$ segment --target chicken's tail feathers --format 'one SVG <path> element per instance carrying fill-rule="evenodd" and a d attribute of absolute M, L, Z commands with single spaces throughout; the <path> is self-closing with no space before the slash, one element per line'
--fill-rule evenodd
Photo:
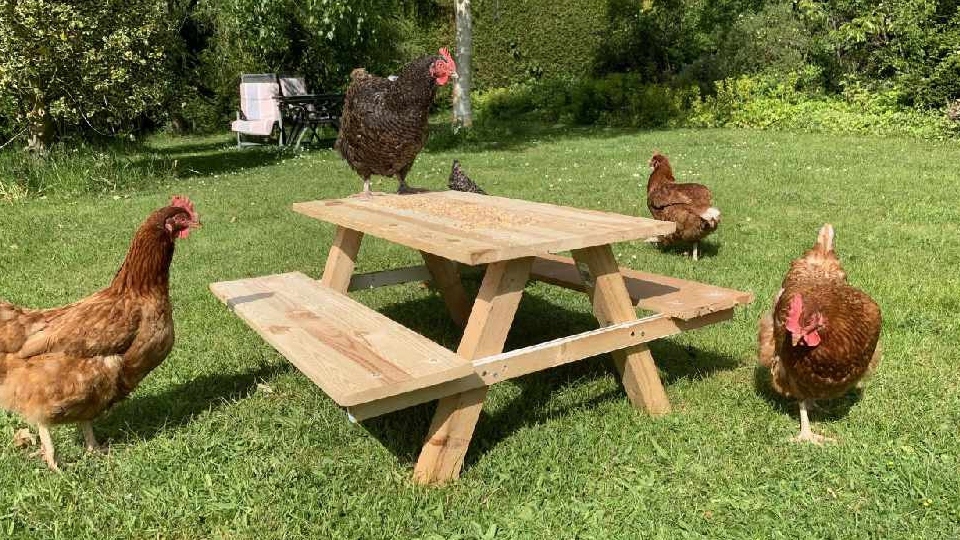
<path fill-rule="evenodd" d="M 773 314 L 772 310 L 764 313 L 759 320 L 758 343 L 758 360 L 761 365 L 767 368 L 771 368 L 774 366 L 776 354 L 775 349 L 775 343 L 773 323 Z"/>
<path fill-rule="evenodd" d="M 882 356 L 882 348 L 880 342 L 878 342 L 866 371 L 859 381 L 857 383 L 856 387 L 862 389 L 864 386 L 866 381 L 870 379 L 875 374 Z"/>
<path fill-rule="evenodd" d="M 829 223 L 825 223 L 818 232 L 817 247 L 825 253 L 832 252 L 834 249 L 834 238 L 835 234 L 833 226 Z"/>

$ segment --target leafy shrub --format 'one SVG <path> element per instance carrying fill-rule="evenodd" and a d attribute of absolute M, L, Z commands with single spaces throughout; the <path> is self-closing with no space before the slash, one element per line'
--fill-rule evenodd
<path fill-rule="evenodd" d="M 686 123 L 692 127 L 739 127 L 889 136 L 900 135 L 937 139 L 960 135 L 960 130 L 942 115 L 927 110 L 905 107 L 899 104 L 897 91 L 875 92 L 862 85 L 850 84 L 841 96 L 805 93 L 797 90 L 799 75 L 782 81 L 768 78 L 753 78 L 745 76 L 718 82 L 716 94 L 694 102 Z"/>
<path fill-rule="evenodd" d="M 812 38 L 801 20 L 797 17 L 791 3 L 775 2 L 765 5 L 759 12 L 753 13 L 748 11 L 738 16 L 723 41 L 716 59 L 719 73 L 726 77 L 758 73 L 784 74 L 802 71 L 807 64 L 813 46 Z"/>
<path fill-rule="evenodd" d="M 546 80 L 533 81 L 478 93 L 475 103 L 477 116 L 501 120 L 523 117 L 550 122 L 560 122 L 581 125 L 601 124 L 610 126 L 661 127 L 675 124 L 682 115 L 685 104 L 689 104 L 696 94 L 696 89 L 679 90 L 662 85 L 641 83 L 638 75 L 616 74 L 597 79 Z"/>
<path fill-rule="evenodd" d="M 0 115 L 29 127 L 31 145 L 40 150 L 52 141 L 54 123 L 80 126 L 95 131 L 110 133 L 131 131 L 144 116 L 157 113 L 168 87 L 167 65 L 163 57 L 172 32 L 166 3 L 147 0 L 117 1 L 95 1 L 22 0 L 15 2 L 4 2 L 0 10 L 0 85 L 11 98 L 0 100 Z"/>
<path fill-rule="evenodd" d="M 806 70 L 787 77 L 763 76 L 744 76 L 718 81 L 711 94 L 701 94 L 697 86 L 679 88 L 639 82 L 639 76 L 619 74 L 596 79 L 534 81 L 476 93 L 475 102 L 476 113 L 480 119 L 504 121 L 523 119 L 574 124 L 653 128 L 677 126 L 702 127 L 735 127 L 882 135 L 905 135 L 926 138 L 942 138 L 960 135 L 960 123 L 948 120 L 942 109 L 934 111 L 902 106 L 896 89 L 878 93 L 865 85 L 849 83 L 841 96 L 804 90 L 815 73 Z"/>

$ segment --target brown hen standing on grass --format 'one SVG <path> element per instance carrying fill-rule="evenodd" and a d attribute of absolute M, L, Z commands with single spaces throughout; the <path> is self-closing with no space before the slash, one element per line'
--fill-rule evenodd
<path fill-rule="evenodd" d="M 351 74 L 351 83 L 346 92 L 338 136 L 335 147 L 350 166 L 364 181 L 363 196 L 370 197 L 370 176 L 374 174 L 385 176 L 396 176 L 399 181 L 399 193 L 414 191 L 406 184 L 406 177 L 415 160 L 428 139 L 428 115 L 438 86 L 446 84 L 450 77 L 456 77 L 456 65 L 446 49 L 440 49 L 439 55 L 426 56 L 409 63 L 394 80 L 371 75 L 362 68 L 355 69 Z"/>
<path fill-rule="evenodd" d="M 78 423 L 84 435 L 87 451 L 100 449 L 93 432 L 91 421 L 112 405 L 129 395 L 145 376 L 166 358 L 174 344 L 172 309 L 168 292 L 169 272 L 176 238 L 186 238 L 199 221 L 190 200 L 178 196 L 167 206 L 152 213 L 136 232 L 124 262 L 108 287 L 76 303 L 53 309 L 33 310 L 0 301 L 0 406 L 18 413 L 38 427 L 43 458 L 51 469 L 58 470 L 49 425 Z"/>
<path fill-rule="evenodd" d="M 647 187 L 647 204 L 652 216 L 658 220 L 675 222 L 676 226 L 675 232 L 654 240 L 664 246 L 680 242 L 693 243 L 692 258 L 698 260 L 698 242 L 717 229 L 720 221 L 720 211 L 711 205 L 712 193 L 706 186 L 694 183 L 676 183 L 671 166 L 666 156 L 655 152 L 648 165 L 653 169 L 649 177 Z"/>
<path fill-rule="evenodd" d="M 833 247 L 834 233 L 832 226 L 826 223 L 820 230 L 816 244 L 801 257 L 792 262 L 774 302 L 773 310 L 761 316 L 758 340 L 760 363 L 771 370 L 773 388 L 785 396 L 798 399 L 800 403 L 801 432 L 794 440 L 819 444 L 828 439 L 811 431 L 807 412 L 814 400 L 840 397 L 876 368 L 880 355 L 879 340 L 882 319 L 879 307 L 867 294 L 849 285 Z"/>

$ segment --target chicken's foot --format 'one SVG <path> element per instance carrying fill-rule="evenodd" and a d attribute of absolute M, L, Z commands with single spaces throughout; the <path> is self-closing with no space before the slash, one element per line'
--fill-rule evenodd
<path fill-rule="evenodd" d="M 409 171 L 409 167 L 397 173 L 397 178 L 399 182 L 399 186 L 397 192 L 399 194 L 413 194 L 431 191 L 429 189 L 413 187 L 407 184 L 406 177 Z"/>
<path fill-rule="evenodd" d="M 412 194 L 421 193 L 429 191 L 428 189 L 424 188 L 419 188 L 410 186 L 404 182 L 400 184 L 397 193 L 400 194 Z"/>
<path fill-rule="evenodd" d="M 801 400 L 799 403 L 800 412 L 801 428 L 799 435 L 791 439 L 794 442 L 807 442 L 818 445 L 821 445 L 826 442 L 833 442 L 834 439 L 815 433 L 811 430 L 808 414 L 808 408 L 812 408 L 813 400 Z"/>
<path fill-rule="evenodd" d="M 60 470 L 55 459 L 55 452 L 50 432 L 48 426 L 42 424 L 38 424 L 38 433 L 41 443 L 41 448 L 38 453 L 42 456 L 45 462 L 50 469 L 59 473 Z"/>
<path fill-rule="evenodd" d="M 33 446 L 37 444 L 37 437 L 27 428 L 21 428 L 14 433 L 14 446 L 18 448 L 24 448 L 29 446 Z"/>
<path fill-rule="evenodd" d="M 79 425 L 83 434 L 85 442 L 85 448 L 88 452 L 95 453 L 106 453 L 106 448 L 97 441 L 92 425 L 91 421 L 79 422 Z"/>
<path fill-rule="evenodd" d="M 370 178 L 364 178 L 364 184 L 363 191 L 360 193 L 351 195 L 350 198 L 360 198 L 365 200 L 369 200 L 372 196 L 377 195 L 386 195 L 382 192 L 372 192 L 370 188 Z"/>

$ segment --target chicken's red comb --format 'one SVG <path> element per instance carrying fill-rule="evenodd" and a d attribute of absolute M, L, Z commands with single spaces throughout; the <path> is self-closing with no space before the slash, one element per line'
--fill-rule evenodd
<path fill-rule="evenodd" d="M 449 62 L 453 62 L 452 58 L 447 48 L 445 47 L 444 47 L 439 49 L 439 54 L 443 57 Z"/>
<path fill-rule="evenodd" d="M 179 195 L 174 195 L 169 206 L 183 208 L 187 210 L 191 215 L 191 217 L 195 217 L 196 213 L 192 202 L 188 197 Z"/>
<path fill-rule="evenodd" d="M 199 218 L 195 210 L 192 202 L 187 196 L 175 195 L 172 199 L 170 205 L 172 207 L 182 208 L 188 212 L 191 221 L 190 226 L 179 231 L 177 236 L 182 239 L 187 238 L 190 232 L 190 229 L 200 226 Z"/>
<path fill-rule="evenodd" d="M 801 318 L 803 307 L 803 301 L 800 294 L 795 294 L 791 299 L 785 324 L 785 329 L 793 334 L 802 332 L 802 327 Z"/>

